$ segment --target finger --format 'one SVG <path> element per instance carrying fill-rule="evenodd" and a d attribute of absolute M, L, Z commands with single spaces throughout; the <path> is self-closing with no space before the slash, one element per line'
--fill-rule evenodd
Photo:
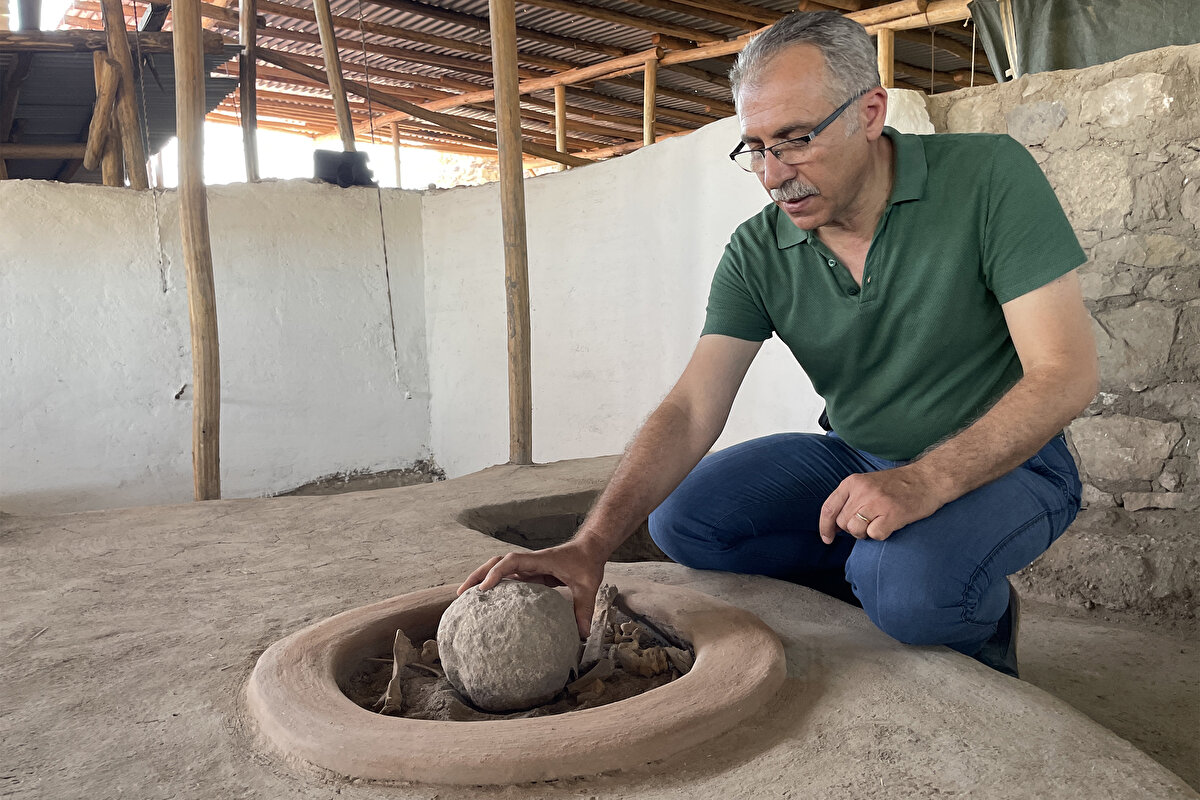
<path fill-rule="evenodd" d="M 839 485 L 823 504 L 819 521 L 819 530 L 822 541 L 826 544 L 832 544 L 839 528 L 837 520 L 843 509 L 848 498 L 848 492 L 844 489 L 843 485 Z"/>
<path fill-rule="evenodd" d="M 590 636 L 591 622 L 594 613 L 596 592 L 599 587 L 590 587 L 590 592 L 588 586 L 572 586 L 571 588 L 577 625 L 581 638 L 586 639 Z"/>
<path fill-rule="evenodd" d="M 891 525 L 886 514 L 882 514 L 872 519 L 866 530 L 866 534 L 872 539 L 879 541 L 885 540 L 897 529 Z"/>
<path fill-rule="evenodd" d="M 461 595 L 468 589 L 481 583 L 485 578 L 489 572 L 502 558 L 502 556 L 497 556 L 490 559 L 471 573 L 457 589 L 457 595 Z"/>
<path fill-rule="evenodd" d="M 487 591 L 499 584 L 502 579 L 516 576 L 521 571 L 522 559 L 520 554 L 509 553 L 498 560 L 487 573 L 487 575 L 479 585 L 480 590 Z"/>

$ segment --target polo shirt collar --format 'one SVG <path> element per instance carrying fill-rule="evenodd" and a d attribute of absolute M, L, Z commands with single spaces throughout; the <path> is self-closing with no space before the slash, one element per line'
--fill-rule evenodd
<path fill-rule="evenodd" d="M 927 163 L 921 137 L 910 134 L 903 134 L 890 127 L 884 126 L 883 133 L 893 142 L 895 157 L 895 178 L 888 205 L 919 199 L 923 196 L 928 172 Z M 798 228 L 787 215 L 776 208 L 775 231 L 778 249 L 784 249 L 809 240 L 810 231 Z"/>

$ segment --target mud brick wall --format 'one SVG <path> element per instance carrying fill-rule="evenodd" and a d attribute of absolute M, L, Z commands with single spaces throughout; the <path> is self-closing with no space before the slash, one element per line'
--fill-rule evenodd
<path fill-rule="evenodd" d="M 1023 143 L 1045 170 L 1089 258 L 1079 272 L 1100 353 L 1101 392 L 1067 433 L 1082 471 L 1086 509 L 1065 539 L 1023 576 L 1027 589 L 1048 598 L 1180 616 L 1195 616 L 1200 527 L 1193 521 L 1200 506 L 1200 110 L 1200 45 L 1151 51 L 1088 69 L 1031 75 L 1011 83 L 930 97 L 930 115 L 938 132 L 1004 132 Z"/>

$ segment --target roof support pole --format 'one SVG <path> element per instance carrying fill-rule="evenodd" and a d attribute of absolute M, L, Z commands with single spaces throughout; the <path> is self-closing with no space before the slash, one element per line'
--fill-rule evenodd
<path fill-rule="evenodd" d="M 314 5 L 329 86 L 336 114 L 338 131 L 345 152 L 356 152 L 355 136 L 345 88 L 344 88 L 337 43 L 332 16 L 328 0 L 314 0 Z"/>
<path fill-rule="evenodd" d="M 246 173 L 246 181 L 257 182 L 260 178 L 257 142 L 257 99 L 256 86 L 257 76 L 256 67 L 257 63 L 256 50 L 257 13 L 256 0 L 241 0 L 239 11 L 239 42 L 242 47 L 239 72 L 240 96 L 240 113 Z"/>
<path fill-rule="evenodd" d="M 202 31 L 199 0 L 173 0 L 173 10 L 179 174 L 180 221 L 189 306 L 193 368 L 193 449 L 194 495 L 196 500 L 220 499 L 219 427 L 220 417 L 220 375 L 217 321 L 206 191 L 203 173 L 204 74 L 201 37 Z"/>
<path fill-rule="evenodd" d="M 885 88 L 894 88 L 894 48 L 895 32 L 887 29 L 880 29 L 877 34 L 877 49 L 878 69 L 881 85 Z"/>
<path fill-rule="evenodd" d="M 100 164 L 103 185 L 111 187 L 124 187 L 124 172 L 122 158 L 122 146 L 119 127 L 110 118 L 108 130 L 101 155 Z M 98 96 L 103 92 L 102 84 L 105 65 L 113 64 L 104 51 L 93 51 L 94 80 Z"/>
<path fill-rule="evenodd" d="M 396 183 L 396 187 L 401 189 L 401 173 L 400 128 L 398 122 L 392 122 L 391 126 L 392 140 Z"/>
<path fill-rule="evenodd" d="M 116 113 L 130 186 L 138 190 L 148 189 L 147 163 L 135 93 L 136 87 L 133 61 L 126 32 L 126 24 L 121 0 L 101 0 L 103 22 L 107 38 L 109 55 L 120 66 L 120 84 L 117 97 Z"/>
<path fill-rule="evenodd" d="M 497 140 L 500 168 L 508 337 L 510 463 L 524 465 L 532 464 L 531 332 L 527 242 L 517 63 L 515 8 L 514 0 L 489 0 L 497 122 Z"/>
<path fill-rule="evenodd" d="M 567 137 L 566 116 L 566 86 L 561 84 L 554 87 L 554 111 L 556 146 L 556 151 L 567 153 L 566 135 Z"/>
<path fill-rule="evenodd" d="M 654 57 L 645 61 L 643 99 L 643 145 L 648 146 L 655 142 L 656 102 L 658 62 Z"/>

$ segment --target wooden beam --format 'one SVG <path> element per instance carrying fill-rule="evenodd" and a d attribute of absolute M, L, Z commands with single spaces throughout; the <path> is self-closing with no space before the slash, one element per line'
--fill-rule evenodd
<path fill-rule="evenodd" d="M 901 18 L 905 18 L 924 13 L 929 5 L 929 0 L 900 0 L 888 4 L 845 14 L 847 18 L 854 20 L 864 26 L 882 23 Z"/>
<path fill-rule="evenodd" d="M 18 53 L 52 52 L 88 52 L 108 49 L 108 40 L 106 34 L 99 30 L 61 30 L 57 31 L 0 31 L 0 51 Z M 172 34 L 168 32 L 143 33 L 127 32 L 125 37 L 129 48 L 136 48 L 143 54 L 168 54 L 172 52 Z M 221 36 L 214 32 L 207 32 L 204 41 L 204 52 L 210 54 L 221 53 L 223 46 Z"/>
<path fill-rule="evenodd" d="M 180 221 L 189 304 L 193 369 L 193 449 L 194 495 L 196 500 L 220 499 L 220 367 L 217 320 L 206 190 L 203 175 L 204 69 L 200 44 L 202 27 L 198 0 L 174 0 L 172 9 L 176 95 L 176 124 L 178 140 Z"/>
<path fill-rule="evenodd" d="M 368 97 L 375 103 L 403 112 L 399 115 L 386 115 L 375 120 L 376 124 L 388 122 L 406 117 L 416 117 L 442 128 L 461 133 L 495 144 L 496 136 L 456 117 L 436 112 L 389 95 L 377 89 L 373 91 L 367 86 L 354 81 L 344 80 L 345 87 L 359 96 Z M 318 81 L 323 77 L 319 71 L 296 60 L 271 51 L 260 51 L 260 59 Z M 551 148 L 529 144 L 523 149 L 531 154 L 573 166 L 578 166 L 588 162 L 569 155 L 558 153 Z"/>
<path fill-rule="evenodd" d="M 729 0 L 676 0 L 681 4 L 707 10 L 720 12 L 745 19 L 755 21 L 762 25 L 770 25 L 782 18 L 785 13 Z"/>
<path fill-rule="evenodd" d="M 752 37 L 762 32 L 765 28 L 760 29 L 738 37 L 736 39 L 703 45 L 687 50 L 667 53 L 660 59 L 660 63 L 664 66 L 686 63 L 703 60 L 717 56 L 730 55 L 738 53 L 747 45 Z"/>
<path fill-rule="evenodd" d="M 599 64 L 568 71 L 551 76 L 522 81 L 518 87 L 518 92 L 522 94 L 563 85 L 592 80 L 643 64 L 648 58 L 661 56 L 661 50 L 653 48 L 647 51 L 603 62 Z M 494 91 L 490 89 L 468 92 L 427 104 L 425 108 L 431 111 L 439 111 L 480 102 L 488 102 L 494 100 Z M 390 114 L 384 116 L 381 121 L 390 121 L 402 118 L 402 114 Z"/>
<path fill-rule="evenodd" d="M 648 146 L 655 142 L 655 114 L 656 104 L 655 100 L 657 85 L 657 73 L 658 63 L 657 59 L 649 59 L 645 64 L 643 98 L 643 143 Z"/>
<path fill-rule="evenodd" d="M 323 52 L 328 83 L 337 117 L 338 130 L 344 152 L 356 152 L 355 137 L 344 87 L 338 50 L 338 42 L 336 38 L 329 4 L 329 0 L 313 0 L 318 23 L 319 35 Z"/>
<path fill-rule="evenodd" d="M 569 0 L 522 0 L 524 3 L 579 16 L 583 16 L 653 33 L 659 32 L 699 42 L 709 42 L 724 41 L 723 36 L 687 26 L 670 24 L 659 20 L 647 18 Z"/>
<path fill-rule="evenodd" d="M 124 172 L 122 158 L 122 148 L 119 129 L 110 117 L 106 139 L 104 146 L 100 164 L 103 185 L 111 187 L 124 187 Z M 104 69 L 103 65 L 110 61 L 103 51 L 93 51 L 94 81 L 98 97 L 102 90 L 101 85 Z M 115 111 L 115 97 L 113 110 Z"/>
<path fill-rule="evenodd" d="M 937 34 L 931 36 L 925 32 L 916 32 L 909 30 L 898 30 L 893 32 L 896 39 L 907 41 L 926 46 L 930 46 L 931 40 L 934 47 L 949 53 L 969 63 L 974 59 L 975 66 L 990 69 L 990 65 L 981 44 L 972 55 L 972 47 L 964 45 L 951 37 Z"/>
<path fill-rule="evenodd" d="M 121 132 L 121 139 L 129 185 L 136 190 L 145 190 L 149 188 L 147 173 L 147 160 L 137 102 L 138 85 L 135 80 L 132 56 L 126 31 L 122 0 L 101 0 L 103 11 L 103 19 L 110 57 L 119 64 L 120 82 L 116 106 L 116 119 Z M 200 34 L 196 33 L 195 46 L 200 53 Z"/>
<path fill-rule="evenodd" d="M 566 112 L 568 116 L 568 122 L 574 124 L 571 117 L 595 120 L 608 123 L 616 129 L 632 132 L 638 131 L 639 116 L 625 116 L 597 111 L 592 109 L 573 105 L 568 100 Z M 554 111 L 554 103 L 532 95 L 522 97 L 523 104 Z M 684 126 L 672 124 L 658 120 L 656 124 L 656 129 L 668 133 L 695 130 L 695 125 Z M 656 108 L 656 116 L 659 116 L 658 111 L 661 107 Z"/>
<path fill-rule="evenodd" d="M 652 8 L 689 16 L 717 24 L 748 31 L 758 28 L 761 24 L 746 17 L 689 5 L 671 0 L 629 0 L 629 2 L 648 8 Z"/>
<path fill-rule="evenodd" d="M 242 0 L 239 10 L 239 42 L 242 47 L 239 62 L 239 100 L 246 180 L 250 182 L 258 182 L 260 178 L 257 138 L 257 19 L 256 0 Z"/>
<path fill-rule="evenodd" d="M 489 0 L 494 81 L 498 121 L 498 144 L 508 330 L 508 372 L 510 463 L 521 465 L 532 464 L 531 332 L 527 240 L 521 137 L 514 0 Z"/>
<path fill-rule="evenodd" d="M 567 107 L 566 100 L 566 85 L 554 86 L 554 109 L 556 148 L 559 152 L 566 152 L 566 111 Z"/>
<path fill-rule="evenodd" d="M 572 94 L 588 99 L 609 104 L 614 107 L 632 111 L 640 115 L 642 108 L 640 103 L 625 100 L 589 90 L 572 87 Z M 699 125 L 705 125 L 715 121 L 720 117 L 679 110 L 670 107 L 659 105 L 656 111 L 658 117 L 666 117 Z"/>
<path fill-rule="evenodd" d="M 875 35 L 880 29 L 903 30 L 908 30 L 928 27 L 943 23 L 959 21 L 969 18 L 970 14 L 968 7 L 970 0 L 932 0 L 922 13 L 865 26 L 868 35 Z"/>
<path fill-rule="evenodd" d="M 924 83 L 924 88 L 929 90 L 931 79 L 934 84 L 940 83 L 964 87 L 970 86 L 972 77 L 969 70 L 956 70 L 952 72 L 936 71 L 932 72 L 928 69 L 897 61 L 895 65 L 896 71 L 907 75 Z M 977 72 L 974 76 L 975 85 L 993 85 L 997 82 L 994 76 Z"/>
<path fill-rule="evenodd" d="M 61 160 L 82 159 L 85 153 L 86 145 L 82 143 L 48 144 L 34 144 L 0 143 L 0 158 L 8 160 Z"/>
<path fill-rule="evenodd" d="M 480 31 L 489 31 L 489 20 L 485 18 L 448 10 L 413 0 L 368 0 L 373 4 L 429 18 L 452 23 Z M 580 39 L 574 39 L 518 27 L 517 38 L 545 43 L 565 48 L 595 52 L 613 57 L 618 57 L 629 54 L 623 48 Z"/>
<path fill-rule="evenodd" d="M 880 30 L 877 34 L 877 53 L 878 69 L 881 85 L 886 88 L 894 87 L 894 46 L 895 32 L 890 30 Z"/>
<path fill-rule="evenodd" d="M 106 58 L 101 62 L 99 86 L 87 137 L 83 166 L 87 171 L 93 171 L 99 166 L 112 123 L 114 106 L 120 78 L 119 65 L 114 59 Z"/>

